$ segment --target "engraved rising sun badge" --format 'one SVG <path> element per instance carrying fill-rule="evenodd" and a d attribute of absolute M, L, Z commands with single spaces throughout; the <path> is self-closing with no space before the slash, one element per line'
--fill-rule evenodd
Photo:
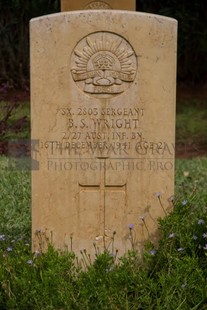
<path fill-rule="evenodd" d="M 72 54 L 72 67 L 71 71 L 73 79 L 84 92 L 90 94 L 95 95 L 100 98 L 122 93 L 128 88 L 133 81 L 134 81 L 137 69 L 137 61 L 135 53 L 130 44 L 122 37 L 116 34 L 108 32 L 97 32 L 92 34 L 91 34 L 81 40 L 76 46 Z"/>

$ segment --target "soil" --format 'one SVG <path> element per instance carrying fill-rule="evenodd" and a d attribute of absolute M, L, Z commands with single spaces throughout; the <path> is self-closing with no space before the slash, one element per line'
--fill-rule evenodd
<path fill-rule="evenodd" d="M 184 85 L 179 85 L 177 88 L 177 99 L 182 102 L 192 100 L 194 99 L 204 101 L 207 103 L 207 85 L 200 87 L 192 87 Z M 203 156 L 207 156 L 207 144 L 198 144 L 186 145 L 181 143 L 176 145 L 176 150 L 175 154 L 176 158 L 190 158 Z M 19 90 L 11 89 L 7 90 L 0 88 L 0 101 L 13 101 L 24 102 L 30 100 L 30 95 L 29 88 L 23 90 Z M 8 154 L 8 147 L 7 142 L 0 142 L 0 154 Z"/>
<path fill-rule="evenodd" d="M 198 86 L 192 86 L 183 84 L 179 84 L 177 88 L 177 100 L 180 101 L 186 101 L 195 99 L 198 100 L 207 101 L 207 83 L 206 85 Z"/>
<path fill-rule="evenodd" d="M 183 159 L 187 158 L 189 159 L 197 157 L 206 157 L 207 155 L 207 144 L 194 144 L 188 145 L 180 144 L 182 145 L 177 144 L 176 146 L 175 157 L 178 158 Z"/>
<path fill-rule="evenodd" d="M 6 90 L 2 88 L 0 88 L 0 101 L 6 101 L 15 102 L 13 101 L 21 102 L 25 102 L 30 100 L 30 94 L 29 89 L 23 90 L 18 90 L 12 89 Z"/>

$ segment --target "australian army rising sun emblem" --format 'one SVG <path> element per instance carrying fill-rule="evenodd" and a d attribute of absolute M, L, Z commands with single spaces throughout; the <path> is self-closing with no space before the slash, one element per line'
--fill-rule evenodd
<path fill-rule="evenodd" d="M 71 58 L 72 66 L 71 72 L 74 80 L 77 84 L 84 92 L 100 98 L 104 98 L 123 93 L 130 85 L 134 81 L 137 69 L 137 61 L 135 53 L 130 44 L 122 37 L 116 34 L 108 32 L 97 32 L 91 34 L 79 41 L 74 50 Z"/>

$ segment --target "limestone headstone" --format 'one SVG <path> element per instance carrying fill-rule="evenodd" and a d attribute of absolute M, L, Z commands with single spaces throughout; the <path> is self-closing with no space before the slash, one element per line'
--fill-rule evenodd
<path fill-rule="evenodd" d="M 101 1 L 81 0 L 77 1 L 71 0 L 61 0 L 61 11 L 83 10 L 91 10 L 93 9 L 98 10 L 103 9 L 126 10 L 130 10 L 135 11 L 136 9 L 136 1 L 134 0 L 107 0 Z"/>
<path fill-rule="evenodd" d="M 155 15 L 123 11 L 107 10 L 100 12 L 94 11 L 81 11 L 55 14 L 36 18 L 31 21 L 31 93 L 32 115 L 32 139 L 39 140 L 39 170 L 32 173 L 32 217 L 33 245 L 36 249 L 40 241 L 40 233 L 45 234 L 57 248 L 70 247 L 76 252 L 85 249 L 90 253 L 94 253 L 94 242 L 100 250 L 107 249 L 111 251 L 117 249 L 122 254 L 133 246 L 140 250 L 147 239 L 156 241 L 157 227 L 156 219 L 165 215 L 170 204 L 168 200 L 174 191 L 175 102 L 176 60 L 176 41 L 177 23 L 173 19 Z"/>

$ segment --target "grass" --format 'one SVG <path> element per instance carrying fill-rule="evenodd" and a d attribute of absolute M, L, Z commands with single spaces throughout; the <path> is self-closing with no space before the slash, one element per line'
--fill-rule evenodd
<path fill-rule="evenodd" d="M 176 190 L 175 195 L 181 200 L 190 199 L 190 201 L 197 200 L 198 205 L 200 206 L 205 204 L 207 208 L 207 192 L 205 184 L 207 181 L 207 157 L 192 159 L 185 160 L 187 159 L 182 159 L 176 160 L 176 168 L 175 172 L 176 180 Z"/>
<path fill-rule="evenodd" d="M 185 141 L 186 144 L 190 143 L 191 144 L 195 143 L 198 144 L 207 144 L 207 111 L 206 102 L 194 100 L 186 102 L 179 102 L 177 107 L 176 124 L 176 130 L 177 142 L 181 142 Z"/>
<path fill-rule="evenodd" d="M 88 266 L 86 271 L 82 269 L 73 253 L 62 253 L 55 251 L 51 245 L 47 253 L 31 253 L 30 246 L 30 175 L 28 171 L 11 171 L 6 168 L 8 159 L 1 157 L 0 164 L 1 169 L 0 190 L 0 218 L 0 309 L 75 309 L 79 310 L 94 309 L 120 310 L 125 309 L 170 309 L 174 310 L 207 309 L 207 193 L 206 189 L 207 177 L 207 158 L 176 161 L 176 186 L 175 207 L 174 211 L 158 223 L 161 234 L 160 244 L 155 248 L 149 241 L 141 261 L 136 252 L 131 251 L 119 260 L 107 253 L 99 254 L 94 264 L 89 263 L 86 252 L 82 254 Z"/>
<path fill-rule="evenodd" d="M 30 172 L 28 171 L 14 171 L 8 170 L 8 162 L 9 160 L 5 157 L 0 157 L 0 215 L 1 221 L 0 228 L 0 232 L 3 231 L 9 238 L 16 237 L 14 238 L 30 237 L 30 227 L 31 219 L 30 215 L 31 211 L 31 205 Z"/>
<path fill-rule="evenodd" d="M 1 141 L 5 140 L 16 139 L 29 139 L 30 137 L 30 106 L 28 102 L 18 102 L 14 103 L 10 102 L 6 102 L 0 101 L 0 126 L 1 130 L 0 133 Z M 8 112 L 15 103 L 15 105 L 14 109 L 9 114 L 7 121 L 3 124 L 4 126 L 2 129 L 1 124 L 1 120 L 3 120 L 6 116 Z"/>

